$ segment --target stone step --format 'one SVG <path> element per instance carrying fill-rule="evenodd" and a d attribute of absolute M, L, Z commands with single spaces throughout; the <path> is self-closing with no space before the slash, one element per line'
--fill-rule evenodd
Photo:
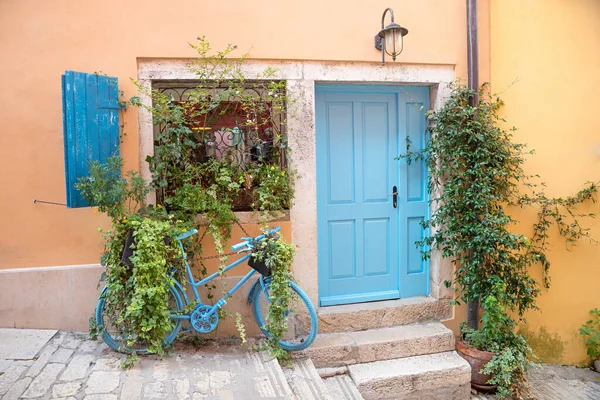
<path fill-rule="evenodd" d="M 296 359 L 292 361 L 292 366 L 283 370 L 284 374 L 293 394 L 297 400 L 338 400 L 338 398 L 332 397 L 316 369 L 313 363 L 309 358 L 303 359 Z"/>
<path fill-rule="evenodd" d="M 448 319 L 452 317 L 452 310 L 450 302 L 446 299 L 439 299 L 421 296 L 403 299 L 323 307 L 319 308 L 319 333 L 325 333 L 359 331 L 410 324 L 427 321 Z"/>
<path fill-rule="evenodd" d="M 348 367 L 350 376 L 361 394 L 367 400 L 390 400 L 394 399 L 413 400 L 427 399 L 438 400 L 465 400 L 470 399 L 470 388 L 471 370 L 469 364 L 455 352 L 451 351 L 442 353 L 352 365 Z"/>
<path fill-rule="evenodd" d="M 315 365 L 320 368 L 363 363 L 445 352 L 455 350 L 455 339 L 453 333 L 440 322 L 433 321 L 429 322 L 352 332 L 331 333 L 319 334 L 312 345 L 301 353 L 303 357 L 310 357 Z"/>
<path fill-rule="evenodd" d="M 330 393 L 334 400 L 363 400 L 362 396 L 349 376 L 344 374 L 345 375 L 338 375 L 334 376 L 324 379 L 325 385 Z"/>

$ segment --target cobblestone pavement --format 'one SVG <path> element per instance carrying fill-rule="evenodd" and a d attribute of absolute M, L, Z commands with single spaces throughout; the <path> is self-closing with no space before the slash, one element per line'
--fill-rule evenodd
<path fill-rule="evenodd" d="M 600 374 L 588 368 L 579 368 L 571 366 L 547 365 L 543 365 L 542 368 L 530 370 L 529 379 L 532 394 L 536 400 L 600 400 Z M 472 400 L 495 400 L 496 396 L 479 394 L 472 397 Z"/>
<path fill-rule="evenodd" d="M 172 353 L 162 359 L 157 356 L 142 357 L 131 369 L 123 370 L 119 366 L 126 357 L 113 351 L 102 342 L 86 340 L 85 334 L 58 332 L 46 345 L 34 360 L 0 360 L 0 397 L 4 400 L 29 399 L 99 400 L 168 399 L 186 400 L 215 399 L 227 400 L 268 398 L 275 399 L 291 399 L 292 395 L 277 361 L 269 359 L 268 355 L 241 348 L 237 345 L 225 346 L 210 341 L 196 347 L 189 340 L 177 341 Z"/>

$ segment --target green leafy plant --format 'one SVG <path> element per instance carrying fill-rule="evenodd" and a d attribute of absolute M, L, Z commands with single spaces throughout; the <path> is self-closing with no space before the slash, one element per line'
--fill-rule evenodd
<path fill-rule="evenodd" d="M 244 77 L 242 66 L 246 55 L 236 58 L 231 56 L 236 46 L 227 46 L 224 50 L 214 52 L 206 39 L 202 37 L 189 46 L 197 53 L 197 59 L 189 65 L 199 84 L 177 101 L 169 91 L 146 87 L 135 81 L 140 93 L 130 99 L 129 105 L 145 109 L 151 113 L 157 130 L 153 155 L 147 158 L 152 176 L 149 187 L 137 172 L 129 172 L 121 178 L 121 159 L 109 159 L 107 164 L 92 163 L 89 176 L 79 181 L 78 188 L 84 197 L 112 219 L 112 228 L 104 233 L 105 249 L 102 259 L 110 295 L 107 306 L 124 332 L 133 340 L 142 340 L 151 344 L 150 352 L 162 353 L 161 339 L 171 327 L 166 306 L 171 268 L 179 268 L 176 249 L 161 240 L 185 228 L 197 227 L 203 234 L 200 239 L 187 246 L 189 259 L 203 274 L 207 272 L 203 262 L 202 239 L 207 234 L 211 235 L 222 268 L 226 262 L 225 243 L 231 236 L 231 226 L 239 222 L 234 212 L 241 200 L 260 215 L 263 224 L 270 215 L 289 209 L 293 196 L 293 172 L 286 167 L 289 154 L 285 132 L 286 116 L 294 100 L 286 94 L 286 82 L 274 78 L 276 71 L 268 67 L 252 81 Z M 130 230 L 134 234 L 133 270 L 120 262 L 126 236 Z M 274 312 L 270 328 L 278 335 L 284 316 Z M 158 206 L 145 206 L 144 201 L 150 189 L 157 192 Z M 234 141 L 243 147 L 247 145 L 253 152 L 239 156 L 229 146 Z M 275 269 L 284 262 L 281 254 L 273 252 L 273 264 Z M 245 329 L 239 316 L 236 321 L 241 337 L 245 341 Z M 275 293 L 287 304 L 286 291 L 277 289 Z M 281 277 L 290 275 L 289 269 L 290 257 L 286 273 L 274 273 Z"/>
<path fill-rule="evenodd" d="M 486 297 L 482 305 L 483 311 L 482 324 L 481 328 L 476 330 L 467 327 L 466 323 L 461 323 L 461 336 L 464 343 L 476 349 L 491 352 L 497 354 L 485 366 L 480 372 L 491 376 L 488 384 L 498 386 L 497 391 L 499 398 L 525 398 L 529 393 L 527 387 L 522 384 L 522 379 L 525 375 L 527 366 L 538 366 L 530 360 L 537 360 L 531 348 L 523 336 L 516 333 L 516 322 L 507 314 L 504 306 L 506 293 L 506 284 L 498 281 L 494 286 L 495 293 Z"/>
<path fill-rule="evenodd" d="M 121 158 L 112 156 L 105 164 L 94 162 L 90 164 L 89 177 L 80 179 L 76 187 L 91 204 L 96 204 L 98 209 L 112 218 L 112 228 L 103 233 L 105 249 L 100 261 L 106 268 L 103 278 L 108 288 L 106 297 L 105 320 L 112 321 L 113 328 L 119 331 L 123 337 L 127 337 L 129 347 L 138 342 L 147 343 L 149 352 L 163 354 L 162 340 L 172 328 L 172 322 L 168 308 L 168 300 L 171 270 L 179 266 L 179 250 L 176 246 L 174 238 L 177 233 L 185 229 L 183 223 L 166 214 L 162 207 L 144 207 L 144 199 L 149 189 L 143 179 L 135 172 L 126 173 L 127 179 L 120 178 Z M 127 233 L 131 231 L 134 238 L 133 253 L 130 259 L 134 265 L 130 268 L 121 261 Z M 101 333 L 106 327 L 93 324 L 91 334 Z M 126 364 L 131 365 L 136 357 L 133 353 Z"/>
<path fill-rule="evenodd" d="M 198 55 L 189 67 L 199 83 L 185 93 L 187 97 L 175 100 L 171 92 L 147 88 L 136 83 L 140 94 L 131 98 L 130 104 L 151 111 L 157 131 L 153 156 L 147 158 L 152 175 L 152 185 L 159 193 L 159 201 L 166 205 L 180 219 L 189 221 L 202 214 L 207 224 L 205 232 L 212 236 L 218 254 L 225 260 L 223 244 L 230 238 L 232 225 L 238 221 L 233 211 L 240 200 L 246 199 L 248 207 L 266 217 L 276 212 L 289 209 L 293 193 L 293 175 L 285 165 L 289 154 L 285 132 L 286 115 L 294 100 L 285 93 L 286 81 L 274 79 L 276 71 L 269 67 L 252 80 L 246 79 L 242 68 L 246 55 L 235 58 L 231 56 L 237 47 L 230 45 L 223 50 L 214 52 L 206 38 L 200 37 L 197 42 L 189 45 Z M 232 141 L 253 143 L 254 154 L 224 146 L 226 137 Z M 191 258 L 201 261 L 203 248 L 199 245 L 191 249 Z M 151 99 L 151 103 L 142 103 L 142 96 Z"/>
<path fill-rule="evenodd" d="M 454 282 L 445 282 L 448 287 L 454 286 L 458 293 L 456 303 L 482 300 L 485 304 L 492 299 L 502 308 L 484 310 L 484 323 L 478 333 L 471 332 L 468 336 L 478 349 L 490 351 L 501 350 L 491 364 L 497 371 L 503 365 L 499 396 L 507 397 L 509 392 L 519 397 L 519 388 L 524 385 L 528 351 L 518 337 L 507 332 L 514 330 L 515 320 L 523 321 L 524 312 L 537 308 L 536 299 L 542 289 L 530 272 L 530 266 L 540 265 L 544 273 L 543 286 L 548 289 L 550 263 L 547 256 L 550 230 L 554 225 L 570 247 L 583 237 L 591 240 L 588 230 L 578 222 L 583 217 L 594 215 L 578 212 L 578 206 L 586 202 L 595 202 L 598 190 L 596 183 L 590 183 L 574 196 L 563 198 L 550 198 L 545 195 L 542 183 L 537 182 L 538 177 L 525 174 L 523 167 L 526 155 L 534 154 L 522 144 L 514 143 L 512 133 L 515 129 L 507 130 L 503 128 L 504 120 L 498 114 L 504 102 L 490 94 L 485 84 L 477 93 L 462 85 L 454 83 L 451 87 L 451 95 L 441 109 L 428 113 L 431 135 L 423 150 L 413 151 L 407 139 L 407 153 L 400 155 L 409 162 L 422 161 L 427 164 L 429 176 L 428 189 L 432 216 L 421 224 L 431 234 L 416 243 L 425 258 L 429 258 L 432 251 L 438 251 L 455 265 Z M 538 209 L 538 220 L 534 225 L 530 236 L 515 232 L 516 221 L 508 210 L 508 206 Z M 485 322 L 486 317 L 498 319 L 500 326 Z M 498 296 L 498 284 L 503 285 L 503 296 Z M 472 105 L 473 95 L 479 98 L 478 105 Z"/>
<path fill-rule="evenodd" d="M 588 320 L 585 324 L 580 327 L 579 333 L 586 338 L 586 342 L 587 354 L 591 357 L 592 361 L 600 358 L 600 309 L 597 308 L 589 311 L 593 318 Z"/>
<path fill-rule="evenodd" d="M 286 243 L 281 237 L 276 238 L 271 237 L 257 243 L 253 254 L 259 261 L 263 261 L 271 271 L 269 291 L 270 302 L 268 308 L 267 322 L 265 328 L 270 334 L 267 340 L 267 346 L 272 356 L 277 358 L 280 362 L 286 362 L 290 359 L 288 353 L 279 346 L 279 342 L 287 331 L 288 327 L 287 322 L 287 312 L 293 303 L 292 296 L 293 292 L 288 282 L 293 278 L 291 271 L 291 267 L 296 249 L 294 245 Z"/>

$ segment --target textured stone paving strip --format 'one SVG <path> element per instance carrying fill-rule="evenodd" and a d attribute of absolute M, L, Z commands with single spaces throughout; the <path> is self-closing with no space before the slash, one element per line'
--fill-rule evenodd
<path fill-rule="evenodd" d="M 10 388 L 29 367 L 22 365 L 17 362 L 13 362 L 0 377 L 0 395 L 4 395 Z"/>
<path fill-rule="evenodd" d="M 7 400 L 14 399 L 18 399 L 22 397 L 20 397 L 31 383 L 33 379 L 30 377 L 24 377 L 13 384 L 3 398 Z"/>
<path fill-rule="evenodd" d="M 119 385 L 121 372 L 96 371 L 92 372 L 87 381 L 86 386 L 85 393 L 88 394 L 109 393 L 115 390 Z"/>
<path fill-rule="evenodd" d="M 0 359 L 0 374 L 4 373 L 13 362 L 13 360 L 6 360 Z"/>
<path fill-rule="evenodd" d="M 64 364 L 68 363 L 70 359 L 74 352 L 74 350 L 72 349 L 59 348 L 51 356 L 49 361 L 52 362 L 64 363 Z"/>
<path fill-rule="evenodd" d="M 58 375 L 64 368 L 64 364 L 55 363 L 51 363 L 46 365 L 39 375 L 34 379 L 28 388 L 22 396 L 24 398 L 34 398 L 42 396 L 49 391 L 50 387 L 54 384 Z"/>
<path fill-rule="evenodd" d="M 529 379 L 532 395 L 539 400 L 596 400 L 600 399 L 600 374 L 588 368 L 578 368 L 570 366 L 544 365 L 542 368 L 529 370 Z M 488 394 L 477 394 L 472 397 L 472 400 L 495 400 L 496 396 Z"/>
<path fill-rule="evenodd" d="M 0 377 L 0 399 L 5 400 L 29 399 L 56 400 L 133 400 L 156 399 L 183 400 L 215 400 L 294 399 L 289 384 L 277 362 L 264 353 L 258 353 L 235 346 L 229 346 L 211 341 L 197 347 L 184 340 L 176 344 L 172 353 L 161 358 L 157 356 L 142 357 L 131 369 L 124 370 L 119 367 L 125 356 L 114 352 L 97 341 L 84 341 L 82 335 L 60 332 L 40 351 L 38 360 L 0 360 L 0 367 L 4 372 Z M 588 369 L 546 365 L 541 369 L 532 370 L 530 374 L 532 389 L 538 400 L 600 400 L 600 374 Z M 340 392 L 330 391 L 334 400 L 358 399 L 359 394 L 348 392 L 343 385 L 337 385 Z M 349 375 L 336 375 L 326 380 L 326 387 L 333 380 L 350 380 Z M 495 400 L 495 396 L 477 395 L 472 399 L 483 400 Z M 344 397 L 336 398 L 342 392 Z"/>
<path fill-rule="evenodd" d="M 27 371 L 27 376 L 33 377 L 37 376 L 46 365 L 49 361 L 53 353 L 58 349 L 58 345 L 52 342 L 46 346 L 41 352 L 38 358 L 34 363 L 32 367 Z"/>
<path fill-rule="evenodd" d="M 43 330 L 21 329 L 0 328 L 0 336 L 3 340 L 0 340 L 0 359 L 17 359 L 26 360 L 33 359 L 48 342 L 57 332 L 56 330 Z"/>
<path fill-rule="evenodd" d="M 71 361 L 68 365 L 65 371 L 61 374 L 60 380 L 66 381 L 70 381 L 84 378 L 91 364 L 95 358 L 93 355 L 75 355 Z"/>
<path fill-rule="evenodd" d="M 52 390 L 52 397 L 60 398 L 62 397 L 75 396 L 78 392 L 82 385 L 81 382 L 69 382 L 67 383 L 63 383 L 55 384 Z"/>

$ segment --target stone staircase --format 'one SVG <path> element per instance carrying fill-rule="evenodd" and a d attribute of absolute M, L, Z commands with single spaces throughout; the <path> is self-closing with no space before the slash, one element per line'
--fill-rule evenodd
<path fill-rule="evenodd" d="M 319 309 L 320 333 L 310 348 L 294 355 L 294 368 L 285 371 L 286 377 L 297 399 L 351 400 L 392 399 L 464 400 L 470 399 L 470 366 L 455 351 L 455 339 L 453 333 L 438 320 L 449 317 L 451 310 L 448 302 L 425 297 L 330 307 Z"/>

